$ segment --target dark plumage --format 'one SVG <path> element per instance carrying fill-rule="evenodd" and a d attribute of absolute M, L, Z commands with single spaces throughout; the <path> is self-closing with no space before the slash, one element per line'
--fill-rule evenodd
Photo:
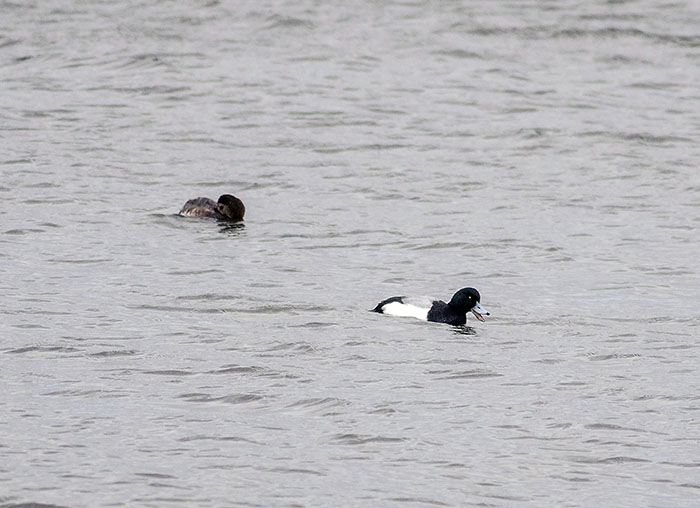
<path fill-rule="evenodd" d="M 179 215 L 191 217 L 208 217 L 221 220 L 236 221 L 242 221 L 245 213 L 245 207 L 241 200 L 232 195 L 225 194 L 220 196 L 217 202 L 205 197 L 200 197 L 187 201 L 179 212 Z"/>
<path fill-rule="evenodd" d="M 463 288 L 456 292 L 448 303 L 438 299 L 427 298 L 391 297 L 379 303 L 373 310 L 375 312 L 398 316 L 413 317 L 427 321 L 444 323 L 452 325 L 464 325 L 467 320 L 466 314 L 470 311 L 481 321 L 485 321 L 483 315 L 491 315 L 480 305 L 480 293 L 475 288 Z"/>

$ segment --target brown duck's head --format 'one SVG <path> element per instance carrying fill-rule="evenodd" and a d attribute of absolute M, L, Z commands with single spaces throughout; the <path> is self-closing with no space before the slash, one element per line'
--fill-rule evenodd
<path fill-rule="evenodd" d="M 217 210 L 229 220 L 234 221 L 242 221 L 245 213 L 245 207 L 242 201 L 233 195 L 225 194 L 219 197 L 217 205 Z"/>

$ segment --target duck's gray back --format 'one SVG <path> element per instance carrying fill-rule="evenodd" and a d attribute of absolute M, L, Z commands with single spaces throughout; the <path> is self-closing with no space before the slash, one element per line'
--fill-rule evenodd
<path fill-rule="evenodd" d="M 181 210 L 180 209 L 179 215 L 183 216 L 198 217 L 206 217 L 221 218 L 224 216 L 217 210 L 217 203 L 211 199 L 204 197 L 197 197 L 199 198 L 192 199 L 186 202 Z"/>

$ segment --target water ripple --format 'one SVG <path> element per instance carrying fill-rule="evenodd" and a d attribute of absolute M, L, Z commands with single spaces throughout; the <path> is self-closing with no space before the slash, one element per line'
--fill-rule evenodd
<path fill-rule="evenodd" d="M 221 396 L 215 396 L 204 393 L 188 393 L 177 396 L 189 402 L 196 402 L 200 403 L 211 402 L 223 402 L 229 404 L 243 404 L 262 400 L 266 397 L 254 394 L 232 394 Z"/>
<path fill-rule="evenodd" d="M 406 438 L 401 438 L 380 436 L 349 434 L 337 434 L 331 438 L 334 443 L 344 445 L 362 445 L 378 443 L 379 444 L 392 444 L 406 441 Z"/>

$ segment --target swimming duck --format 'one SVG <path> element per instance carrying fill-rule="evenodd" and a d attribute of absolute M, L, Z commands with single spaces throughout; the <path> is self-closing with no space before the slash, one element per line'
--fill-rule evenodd
<path fill-rule="evenodd" d="M 480 303 L 480 293 L 474 288 L 462 288 L 453 295 L 449 303 L 433 298 L 392 297 L 381 301 L 372 311 L 396 316 L 412 317 L 427 321 L 443 323 L 454 325 L 464 325 L 467 320 L 467 312 L 471 311 L 479 321 L 485 321 L 484 316 L 490 314 Z"/>
<path fill-rule="evenodd" d="M 215 218 L 220 220 L 237 221 L 242 221 L 245 213 L 245 207 L 241 200 L 232 195 L 225 194 L 220 196 L 217 202 L 205 197 L 200 197 L 187 201 L 179 212 L 179 215 L 191 217 L 206 217 Z"/>

